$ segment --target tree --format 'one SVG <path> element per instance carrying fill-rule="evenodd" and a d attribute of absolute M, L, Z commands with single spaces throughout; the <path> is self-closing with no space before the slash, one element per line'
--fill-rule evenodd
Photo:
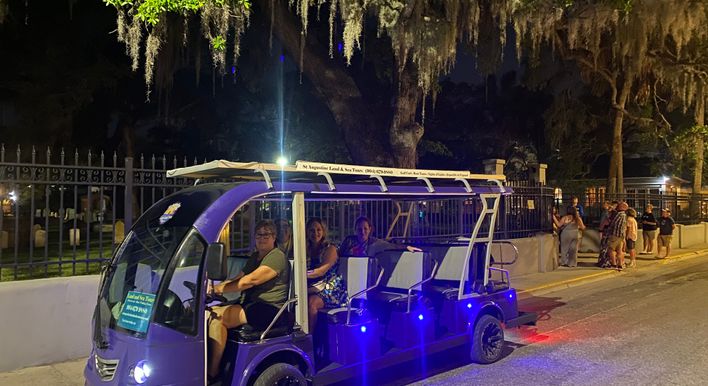
<path fill-rule="evenodd" d="M 648 96 L 651 77 L 652 58 L 650 54 L 652 48 L 660 46 L 669 38 L 673 39 L 679 51 L 688 44 L 692 36 L 705 34 L 705 26 L 708 21 L 708 9 L 703 1 L 683 0 L 662 1 L 656 0 L 633 1 L 629 0 L 608 0 L 599 2 L 591 1 L 532 1 L 526 3 L 526 7 L 517 13 L 514 21 L 517 34 L 525 39 L 532 51 L 532 57 L 537 55 L 548 43 L 562 59 L 575 62 L 583 72 L 584 78 L 588 83 L 602 81 L 609 87 L 609 105 L 613 111 L 611 157 L 608 178 L 608 191 L 614 193 L 623 191 L 623 126 L 625 117 L 642 121 L 628 112 L 627 104 L 631 97 L 639 98 Z"/>
<path fill-rule="evenodd" d="M 292 12 L 287 10 L 284 0 L 259 3 L 265 8 L 258 11 L 271 16 L 272 30 L 317 90 L 343 132 L 347 146 L 355 162 L 414 167 L 417 160 L 416 148 L 424 132 L 425 100 L 428 95 L 434 96 L 438 77 L 452 68 L 459 43 L 467 43 L 476 47 L 480 35 L 492 37 L 498 44 L 491 45 L 494 55 L 480 55 L 488 59 L 479 62 L 482 69 L 499 61 L 491 56 L 499 56 L 506 38 L 506 26 L 515 2 L 494 0 L 454 2 L 414 0 L 405 1 L 383 0 L 334 0 L 329 2 L 329 57 L 333 56 L 336 29 L 341 30 L 342 51 L 347 64 L 351 63 L 354 54 L 364 43 L 367 19 L 375 19 L 377 34 L 389 42 L 394 69 L 391 79 L 393 92 L 389 117 L 383 121 L 367 114 L 370 109 L 347 68 L 337 61 L 325 59 L 327 52 L 307 28 L 325 2 L 318 0 L 289 1 L 300 21 L 298 26 Z M 225 72 L 227 51 L 237 60 L 240 53 L 240 36 L 250 21 L 252 2 L 245 0 L 222 1 L 134 0 L 104 0 L 118 9 L 118 39 L 125 42 L 135 69 L 139 62 L 141 46 L 145 45 L 145 72 L 148 94 L 152 85 L 156 59 L 166 40 L 175 35 L 187 42 L 189 19 L 196 15 L 200 19 L 201 33 L 208 41 L 215 67 L 222 76 Z M 178 28 L 182 33 L 173 33 Z M 384 144 L 378 138 L 385 138 Z"/>
<path fill-rule="evenodd" d="M 689 40 L 686 44 L 680 45 L 672 38 L 667 39 L 663 44 L 650 52 L 653 62 L 654 72 L 662 83 L 663 90 L 654 87 L 654 94 L 658 109 L 659 100 L 664 102 L 666 108 L 670 110 L 680 106 L 685 114 L 693 107 L 693 124 L 688 131 L 680 134 L 679 138 L 683 137 L 694 146 L 692 153 L 694 160 L 693 185 L 693 192 L 698 193 L 702 191 L 703 181 L 703 170 L 705 146 L 705 138 L 708 131 L 705 122 L 706 109 L 705 105 L 708 98 L 708 32 L 705 28 L 702 33 L 689 36 Z"/>

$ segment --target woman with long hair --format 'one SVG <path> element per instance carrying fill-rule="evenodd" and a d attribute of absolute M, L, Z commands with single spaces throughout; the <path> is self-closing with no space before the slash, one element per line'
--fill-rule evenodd
<path fill-rule="evenodd" d="M 323 221 L 318 218 L 310 218 L 306 225 L 307 239 L 307 255 L 308 302 L 309 322 L 310 332 L 314 331 L 319 310 L 326 307 L 331 308 L 339 307 L 346 302 L 346 291 L 342 282 L 342 277 L 338 273 L 338 255 L 336 247 L 327 240 L 327 229 Z"/>
<path fill-rule="evenodd" d="M 585 226 L 577 210 L 574 206 L 569 206 L 566 211 L 566 215 L 558 219 L 554 219 L 554 221 L 559 230 L 560 234 L 561 254 L 559 263 L 561 266 L 576 267 L 577 263 L 578 244 L 580 237 L 580 231 L 585 229 Z"/>

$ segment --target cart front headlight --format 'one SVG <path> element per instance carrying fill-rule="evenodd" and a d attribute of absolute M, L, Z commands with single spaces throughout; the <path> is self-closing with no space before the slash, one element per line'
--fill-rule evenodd
<path fill-rule="evenodd" d="M 137 384 L 141 384 L 145 383 L 152 373 L 152 369 L 146 360 L 142 360 L 135 365 L 131 370 L 131 376 Z"/>

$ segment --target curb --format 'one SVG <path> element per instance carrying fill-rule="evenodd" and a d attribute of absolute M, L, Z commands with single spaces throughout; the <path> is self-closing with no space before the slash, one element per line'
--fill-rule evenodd
<path fill-rule="evenodd" d="M 659 264 L 664 264 L 671 263 L 675 261 L 689 259 L 701 256 L 702 255 L 708 253 L 708 249 L 699 249 L 701 250 L 692 251 L 683 253 L 663 259 L 658 260 Z"/>
<path fill-rule="evenodd" d="M 568 288 L 601 280 L 614 275 L 620 275 L 621 273 L 615 270 L 603 270 L 603 271 L 569 279 L 549 283 L 526 289 L 520 290 L 516 293 L 519 297 L 526 296 L 543 294 L 564 288 Z M 686 252 L 664 259 L 658 259 L 647 266 L 652 266 L 658 264 L 666 264 L 675 262 L 681 260 L 686 260 L 708 254 L 708 249 L 701 249 L 699 250 Z M 646 266 L 638 269 L 646 268 Z"/>
<path fill-rule="evenodd" d="M 537 295 L 537 294 L 550 292 L 557 289 L 574 287 L 575 286 L 601 280 L 614 274 L 620 274 L 615 270 L 604 270 L 602 271 L 578 277 L 545 284 L 527 289 L 520 290 L 516 293 L 520 297 L 527 295 Z"/>

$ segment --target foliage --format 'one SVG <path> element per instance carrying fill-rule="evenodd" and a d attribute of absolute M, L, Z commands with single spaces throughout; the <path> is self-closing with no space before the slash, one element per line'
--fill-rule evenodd
<path fill-rule="evenodd" d="M 133 71 L 139 67 L 141 45 L 145 44 L 145 81 L 149 98 L 156 58 L 167 37 L 169 15 L 177 15 L 186 20 L 195 15 L 199 16 L 202 35 L 208 40 L 214 66 L 223 76 L 226 68 L 227 40 L 231 37 L 233 48 L 233 61 L 236 62 L 240 53 L 240 39 L 248 24 L 251 7 L 250 0 L 103 0 L 107 5 L 115 7 L 118 11 L 117 22 L 118 40 L 125 43 L 127 52 L 133 62 Z M 147 30 L 148 37 L 143 39 L 143 30 Z M 185 30 L 183 38 L 186 45 L 187 34 Z"/>

